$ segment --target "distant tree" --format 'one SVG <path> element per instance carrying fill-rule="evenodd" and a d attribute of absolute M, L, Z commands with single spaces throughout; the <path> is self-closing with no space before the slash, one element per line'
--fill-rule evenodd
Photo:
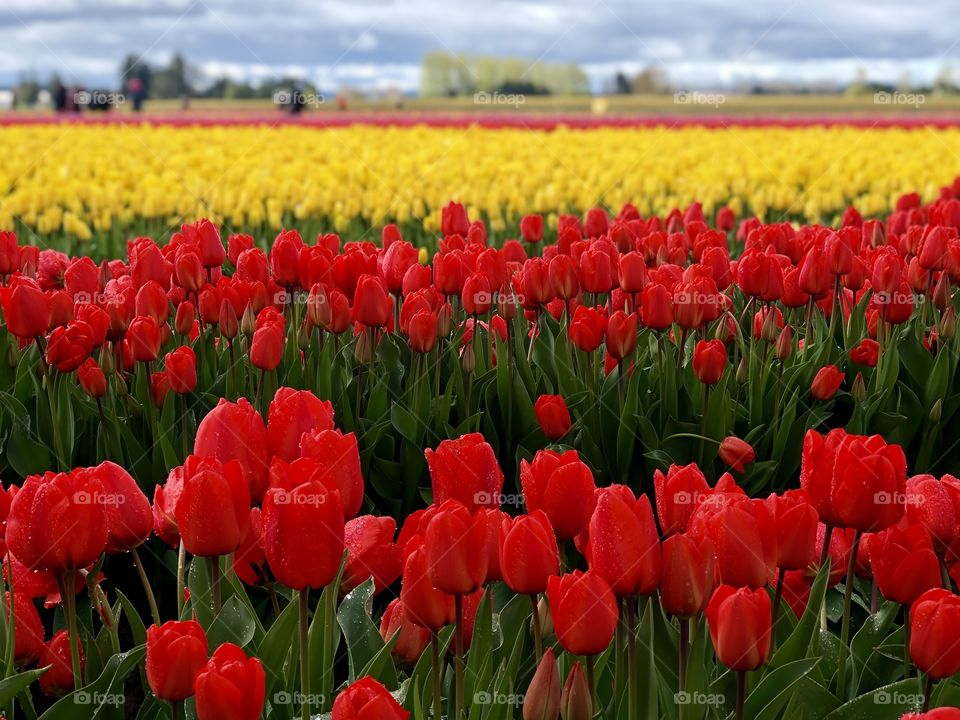
<path fill-rule="evenodd" d="M 660 94 L 669 92 L 671 88 L 666 74 L 664 70 L 657 66 L 649 66 L 636 75 L 632 81 L 633 92 L 639 94 Z"/>
<path fill-rule="evenodd" d="M 633 92 L 633 88 L 631 82 L 623 72 L 619 71 L 615 74 L 614 83 L 614 92 L 617 94 L 629 94 Z"/>
<path fill-rule="evenodd" d="M 188 66 L 182 55 L 175 53 L 166 67 L 155 69 L 152 74 L 152 85 L 150 89 L 151 97 L 168 99 L 180 97 L 185 92 L 190 92 L 188 77 Z"/>
<path fill-rule="evenodd" d="M 36 103 L 38 99 L 41 86 L 37 80 L 36 75 L 32 72 L 28 72 L 21 75 L 14 89 L 17 104 L 22 104 L 31 105 Z"/>

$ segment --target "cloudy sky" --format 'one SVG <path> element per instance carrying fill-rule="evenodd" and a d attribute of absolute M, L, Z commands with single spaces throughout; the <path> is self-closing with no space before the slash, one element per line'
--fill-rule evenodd
<path fill-rule="evenodd" d="M 871 79 L 896 82 L 907 72 L 915 83 L 928 82 L 945 66 L 955 66 L 960 77 L 960 41 L 955 22 L 956 0 L 784 0 L 776 3 L 751 0 L 674 0 L 666 3 L 626 0 L 1 0 L 0 5 L 0 85 L 11 85 L 23 72 L 33 72 L 42 80 L 56 69 L 66 81 L 105 87 L 117 85 L 120 61 L 129 51 L 162 63 L 176 50 L 209 76 L 225 74 L 247 80 L 284 75 L 305 75 L 325 90 L 342 86 L 418 88 L 421 57 L 433 49 L 581 63 L 599 90 L 619 68 L 631 72 L 652 63 L 661 65 L 675 84 L 695 89 L 727 87 L 752 80 L 850 81 L 861 67 Z"/>

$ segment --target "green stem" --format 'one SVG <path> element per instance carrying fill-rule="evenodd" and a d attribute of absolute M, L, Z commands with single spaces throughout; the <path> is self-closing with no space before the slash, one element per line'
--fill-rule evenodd
<path fill-rule="evenodd" d="M 464 639 L 463 616 L 463 597 L 460 593 L 455 598 L 455 633 L 456 637 L 455 668 L 455 711 L 451 716 L 456 720 L 460 720 L 464 706 Z"/>
<path fill-rule="evenodd" d="M 736 709 L 736 720 L 743 720 L 744 716 L 744 709 L 746 689 L 746 675 L 745 671 L 739 671 L 737 674 L 737 686 Z"/>
<path fill-rule="evenodd" d="M 543 652 L 542 647 L 542 641 L 540 621 L 538 609 L 538 595 L 535 593 L 529 595 L 532 611 L 532 624 L 536 657 L 538 665 L 542 657 Z"/>
<path fill-rule="evenodd" d="M 904 673 L 904 679 L 909 678 L 912 673 L 912 666 L 909 645 L 910 647 L 910 633 L 911 627 L 910 622 L 910 613 L 909 606 L 904 605 L 904 636 L 903 651 Z"/>
<path fill-rule="evenodd" d="M 154 624 L 158 626 L 162 624 L 155 596 L 152 588 L 136 548 L 132 548 L 131 551 L 132 558 L 146 595 Z"/>
<path fill-rule="evenodd" d="M 301 720 L 310 720 L 310 694 L 309 649 L 308 645 L 309 639 L 308 611 L 309 593 L 309 587 L 305 587 L 299 591 L 299 643 L 301 667 Z"/>
<path fill-rule="evenodd" d="M 212 609 L 215 616 L 221 611 L 221 577 L 220 556 L 208 557 L 210 576 L 212 600 Z"/>
<path fill-rule="evenodd" d="M 179 543 L 178 553 L 177 576 L 177 596 L 178 618 L 182 617 L 185 602 L 184 598 L 185 578 L 185 573 L 186 551 L 182 538 Z"/>
<path fill-rule="evenodd" d="M 335 627 L 336 598 L 338 590 L 336 583 L 327 587 L 324 596 L 324 627 L 323 668 L 322 673 L 323 683 L 321 688 L 322 698 L 322 711 L 327 711 L 331 705 L 334 674 L 333 669 L 334 659 L 334 650 L 333 635 Z"/>
<path fill-rule="evenodd" d="M 846 663 L 848 652 L 853 583 L 855 574 L 856 558 L 861 535 L 860 530 L 855 530 L 847 571 L 844 599 L 838 666 L 838 696 L 841 702 L 845 702 L 846 680 Z"/>
<path fill-rule="evenodd" d="M 71 661 L 74 680 L 74 690 L 80 689 L 84 683 L 82 673 L 79 650 L 79 636 L 77 623 L 75 590 L 72 570 L 58 575 L 57 579 L 67 618 L 68 634 L 70 645 Z"/>
<path fill-rule="evenodd" d="M 629 596 L 626 600 L 627 618 L 627 646 L 628 668 L 627 676 L 628 692 L 628 720 L 636 720 L 638 703 L 637 670 L 635 598 Z"/>
<path fill-rule="evenodd" d="M 442 719 L 441 710 L 441 685 L 440 656 L 439 637 L 436 631 L 431 631 L 431 649 L 432 661 L 431 670 L 433 685 L 433 717 L 437 720 Z"/>

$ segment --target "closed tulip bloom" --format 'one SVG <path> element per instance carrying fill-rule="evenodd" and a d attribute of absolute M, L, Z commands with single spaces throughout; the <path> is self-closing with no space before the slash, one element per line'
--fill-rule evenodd
<path fill-rule="evenodd" d="M 576 571 L 560 576 L 549 577 L 547 594 L 556 637 L 561 646 L 573 655 L 596 655 L 602 652 L 610 645 L 619 617 L 616 599 L 608 583 L 598 573 L 591 571 L 583 572 Z"/>
<path fill-rule="evenodd" d="M 501 509 L 487 508 L 487 534 L 485 543 L 487 558 L 487 571 L 486 584 L 503 581 L 503 577 L 500 559 L 500 542 L 501 526 L 504 521 L 510 519 L 509 515 Z"/>
<path fill-rule="evenodd" d="M 696 510 L 690 520 L 690 534 L 696 538 L 709 540 L 716 553 L 717 568 L 720 582 L 737 587 L 762 588 L 772 579 L 776 565 L 776 529 L 768 508 L 762 500 L 733 495 L 714 495 L 710 502 L 703 503 Z"/>
<path fill-rule="evenodd" d="M 475 273 L 466 278 L 461 294 L 462 308 L 467 315 L 484 315 L 491 310 L 493 299 L 493 288 L 488 277 L 482 273 Z"/>
<path fill-rule="evenodd" d="M 690 517 L 697 505 L 710 495 L 711 490 L 702 472 L 695 462 L 685 466 L 671 465 L 665 476 L 658 468 L 654 472 L 654 485 L 657 513 L 663 535 L 668 535 L 686 531 Z"/>
<path fill-rule="evenodd" d="M 535 243 L 539 242 L 543 239 L 544 225 L 542 215 L 527 215 L 521 218 L 520 226 L 521 236 L 524 241 L 530 243 Z"/>
<path fill-rule="evenodd" d="M 762 588 L 753 590 L 722 585 L 714 592 L 706 611 L 710 634 L 718 660 L 730 669 L 737 672 L 755 670 L 766 662 L 770 650 L 771 638 L 771 602 L 766 590 Z"/>
<path fill-rule="evenodd" d="M 148 539 L 152 529 L 152 513 L 149 501 L 132 476 L 120 466 L 110 461 L 105 461 L 94 469 L 103 486 L 102 502 L 105 506 L 108 531 L 106 551 L 112 553 L 125 552 L 140 545 Z"/>
<path fill-rule="evenodd" d="M 338 492 L 317 481 L 310 481 L 292 489 L 274 488 L 268 490 L 264 498 L 262 513 L 266 557 L 272 572 L 279 582 L 294 590 L 309 588 L 318 589 L 327 586 L 337 574 L 344 552 L 344 520 L 342 504 Z"/>
<path fill-rule="evenodd" d="M 602 309 L 588 307 L 584 305 L 578 305 L 569 328 L 569 336 L 572 343 L 583 352 L 591 352 L 597 349 L 604 340 L 606 327 L 606 318 Z"/>
<path fill-rule="evenodd" d="M 524 307 L 531 308 L 536 308 L 550 301 L 553 297 L 553 291 L 549 271 L 549 263 L 542 258 L 536 257 L 528 260 L 524 263 L 520 275 L 520 282 Z"/>
<path fill-rule="evenodd" d="M 77 375 L 78 381 L 83 389 L 90 397 L 95 399 L 103 397 L 107 391 L 107 380 L 102 370 L 97 362 L 92 358 L 87 358 L 77 370 Z"/>
<path fill-rule="evenodd" d="M 559 552 L 553 529 L 545 513 L 538 510 L 530 514 L 503 520 L 499 532 L 499 543 L 500 566 L 504 581 L 513 592 L 521 594 L 534 594 L 546 591 L 548 579 L 559 573 Z"/>
<path fill-rule="evenodd" d="M 699 340 L 694 349 L 692 361 L 695 375 L 700 382 L 709 385 L 717 383 L 721 378 L 727 362 L 726 348 L 721 340 Z"/>
<path fill-rule="evenodd" d="M 126 339 L 129 344 L 134 359 L 138 362 L 152 362 L 158 358 L 161 344 L 160 331 L 156 322 L 151 316 L 138 316 L 132 320 L 127 330 Z"/>
<path fill-rule="evenodd" d="M 910 609 L 910 641 L 909 648 L 912 661 L 919 669 L 934 679 L 950 677 L 960 671 L 960 645 L 956 638 L 956 629 L 960 620 L 960 598 L 947 590 L 936 588 L 927 591 L 914 601 Z"/>
<path fill-rule="evenodd" d="M 637 344 L 637 316 L 632 313 L 628 315 L 623 310 L 618 310 L 611 315 L 608 321 L 606 331 L 606 348 L 608 353 L 618 361 L 631 356 Z"/>
<path fill-rule="evenodd" d="M 225 643 L 219 646 L 197 675 L 194 682 L 196 715 L 199 720 L 257 720 L 262 715 L 265 693 L 265 673 L 259 659 L 255 657 L 248 658 L 241 648 L 231 643 Z"/>
<path fill-rule="evenodd" d="M 781 495 L 772 494 L 765 500 L 776 529 L 777 567 L 783 570 L 804 570 L 816 561 L 816 539 L 819 520 L 817 512 L 805 490 L 789 490 Z"/>
<path fill-rule="evenodd" d="M 733 470 L 739 473 L 743 473 L 745 466 L 751 464 L 755 458 L 755 452 L 752 446 L 745 441 L 735 436 L 728 436 L 720 443 L 718 454 L 719 458 Z"/>
<path fill-rule="evenodd" d="M 644 327 L 656 330 L 664 330 L 674 323 L 672 294 L 665 286 L 657 282 L 651 282 L 644 287 L 641 298 L 640 320 Z"/>
<path fill-rule="evenodd" d="M 873 575 L 884 598 L 909 606 L 927 590 L 941 585 L 940 566 L 929 535 L 922 525 L 914 525 L 903 527 L 895 525 L 876 535 L 870 536 L 869 548 Z"/>
<path fill-rule="evenodd" d="M 0 231 L 0 275 L 8 275 L 20 267 L 20 249 L 16 234 L 10 231 Z"/>
<path fill-rule="evenodd" d="M 487 512 L 482 508 L 472 512 L 456 500 L 448 500 L 442 504 L 426 526 L 424 537 L 424 547 L 426 554 L 428 574 L 434 587 L 443 592 L 453 595 L 465 595 L 473 592 L 482 586 L 486 579 L 488 559 L 486 554 Z"/>
<path fill-rule="evenodd" d="M 343 592 L 348 592 L 372 577 L 375 583 L 374 588 L 375 594 L 381 592 L 398 578 L 402 570 L 403 549 L 394 542 L 396 523 L 392 517 L 366 515 L 347 521 L 344 530 L 344 541 L 348 553 L 341 586 Z"/>
<path fill-rule="evenodd" d="M 250 361 L 253 366 L 261 370 L 268 371 L 276 370 L 282 359 L 285 341 L 285 332 L 282 322 L 266 322 L 258 326 L 254 333 L 250 351 Z"/>
<path fill-rule="evenodd" d="M 408 341 L 411 349 L 416 353 L 423 354 L 431 352 L 436 345 L 438 335 L 437 320 L 437 313 L 422 309 L 411 318 L 408 327 Z"/>
<path fill-rule="evenodd" d="M 323 482 L 339 492 L 345 519 L 354 518 L 359 512 L 363 503 L 364 485 L 356 436 L 352 433 L 345 434 L 335 430 L 313 430 L 304 434 L 301 440 L 302 457 L 312 459 L 320 465 Z"/>
<path fill-rule="evenodd" d="M 642 292 L 647 283 L 647 276 L 645 260 L 642 254 L 638 252 L 629 252 L 620 256 L 618 272 L 620 286 L 625 292 L 633 294 Z"/>
<path fill-rule="evenodd" d="M 7 299 L 3 307 L 7 328 L 10 333 L 18 337 L 30 340 L 45 333 L 50 323 L 50 299 L 36 284 L 33 280 L 17 277 L 11 283 L 11 291 L 3 296 Z"/>
<path fill-rule="evenodd" d="M 403 605 L 405 617 L 415 624 L 435 632 L 454 621 L 454 601 L 452 596 L 435 588 L 428 572 L 428 562 L 423 537 L 415 534 L 407 545 L 401 584 L 400 600 Z"/>
<path fill-rule="evenodd" d="M 573 538 L 587 526 L 595 505 L 595 485 L 593 475 L 588 466 L 582 462 L 574 449 L 560 454 L 549 449 L 536 452 L 532 462 L 521 460 L 520 477 L 525 502 L 528 512 L 543 510 L 549 519 L 558 539 L 563 540 Z"/>
<path fill-rule="evenodd" d="M 35 604 L 29 594 L 21 591 L 16 591 L 11 604 L 11 595 L 9 591 L 4 594 L 8 612 L 12 608 L 15 622 L 14 633 L 14 659 L 17 664 L 22 666 L 31 664 L 37 660 L 44 649 L 44 628 Z"/>
<path fill-rule="evenodd" d="M 92 351 L 94 344 L 92 329 L 87 322 L 74 320 L 63 326 L 55 328 L 49 337 L 46 353 L 47 363 L 56 367 L 59 372 L 68 373 L 78 369 Z"/>
<path fill-rule="evenodd" d="M 207 638 L 200 624 L 193 620 L 181 621 L 171 620 L 160 626 L 152 625 L 147 629 L 146 642 L 146 669 L 147 679 L 152 692 L 158 699 L 175 702 L 191 697 L 194 693 L 194 680 L 207 661 Z"/>
<path fill-rule="evenodd" d="M 436 449 L 426 449 L 425 454 L 430 474 L 434 504 L 441 505 L 452 498 L 472 509 L 482 507 L 499 507 L 504 477 L 493 450 L 480 433 L 471 433 L 456 439 L 443 440 Z"/>
<path fill-rule="evenodd" d="M 552 648 L 547 648 L 544 652 L 524 697 L 522 714 L 523 720 L 555 720 L 559 717 L 562 693 L 558 665 Z"/>
<path fill-rule="evenodd" d="M 403 288 L 404 277 L 409 269 L 417 265 L 419 256 L 418 249 L 411 244 L 399 238 L 396 242 L 391 242 L 386 248 L 382 257 L 382 270 L 386 287 L 392 294 L 399 294 Z"/>
<path fill-rule="evenodd" d="M 818 371 L 811 384 L 811 394 L 816 400 L 825 401 L 832 399 L 844 381 L 845 375 L 833 364 L 825 366 Z"/>
<path fill-rule="evenodd" d="M 170 391 L 170 384 L 169 375 L 164 371 L 158 371 L 151 374 L 149 378 L 151 398 L 154 405 L 159 409 L 163 408 L 167 397 Z"/>
<path fill-rule="evenodd" d="M 250 497 L 249 489 L 239 462 L 235 460 L 222 463 L 215 458 L 192 455 L 185 460 L 183 467 L 183 486 L 174 510 L 182 541 L 191 554 L 202 557 L 214 557 L 231 553 L 238 548 L 249 521 Z"/>
<path fill-rule="evenodd" d="M 578 295 L 580 288 L 576 266 L 572 257 L 568 255 L 558 254 L 549 261 L 549 272 L 551 284 L 556 297 L 569 301 Z"/>
<path fill-rule="evenodd" d="M 660 587 L 661 601 L 664 611 L 682 618 L 691 617 L 704 610 L 714 588 L 715 564 L 715 551 L 711 542 L 706 539 L 698 540 L 687 534 L 672 534 L 662 542 L 662 574 Z"/>
<path fill-rule="evenodd" d="M 175 515 L 175 507 L 183 486 L 183 469 L 181 465 L 172 469 L 169 474 L 166 483 L 156 485 L 154 489 L 154 499 L 152 508 L 154 533 L 163 541 L 175 549 L 179 546 L 179 529 Z"/>
<path fill-rule="evenodd" d="M 399 704 L 385 687 L 370 676 L 365 676 L 350 685 L 338 695 L 332 709 L 331 720 L 407 720 L 411 714 Z"/>
<path fill-rule="evenodd" d="M 569 672 L 561 693 L 560 714 L 563 720 L 591 720 L 594 715 L 592 692 L 583 671 L 581 661 L 576 661 Z"/>
<path fill-rule="evenodd" d="M 957 515 L 958 509 L 954 502 L 948 489 L 949 475 L 942 480 L 928 474 L 910 477 L 906 484 L 905 518 L 908 523 L 922 525 L 928 531 L 936 546 L 941 549 L 949 546 L 956 536 L 958 526 Z"/>
<path fill-rule="evenodd" d="M 47 696 L 58 697 L 74 690 L 74 681 L 72 659 L 69 636 L 67 630 L 59 630 L 44 646 L 37 665 L 44 667 L 49 666 L 48 670 L 40 677 L 39 683 L 41 691 Z M 79 652 L 81 675 L 85 666 L 85 661 L 82 644 L 78 637 L 77 644 Z"/>
<path fill-rule="evenodd" d="M 381 619 L 379 630 L 381 636 L 385 643 L 399 631 L 400 635 L 392 649 L 392 655 L 406 665 L 412 665 L 417 662 L 430 640 L 430 633 L 427 629 L 413 623 L 406 617 L 403 605 L 400 599 L 394 599 L 388 605 Z"/>
<path fill-rule="evenodd" d="M 369 327 L 384 327 L 390 319 L 390 303 L 385 285 L 379 277 L 371 275 L 363 275 L 359 279 L 354 297 L 351 320 Z"/>
<path fill-rule="evenodd" d="M 298 390 L 288 387 L 279 387 L 269 407 L 266 431 L 270 454 L 289 462 L 301 456 L 301 439 L 304 434 L 314 430 L 334 430 L 334 411 L 331 403 L 320 399 L 310 391 Z"/>
<path fill-rule="evenodd" d="M 195 389 L 197 382 L 196 356 L 191 348 L 187 346 L 182 346 L 165 356 L 164 364 L 170 383 L 171 390 L 178 394 L 186 394 L 191 392 Z"/>
<path fill-rule="evenodd" d="M 542 395 L 537 398 L 534 409 L 542 431 L 547 438 L 553 441 L 557 441 L 567 434 L 571 428 L 571 419 L 569 411 L 563 397 L 559 395 Z"/>
<path fill-rule="evenodd" d="M 590 569 L 606 579 L 617 596 L 622 597 L 649 595 L 659 587 L 661 575 L 661 553 L 658 533 L 649 499 L 645 494 L 636 500 L 628 487 L 614 485 L 600 495 L 589 525 L 589 550 L 587 559 Z"/>
<path fill-rule="evenodd" d="M 803 443 L 800 479 L 801 487 L 806 490 L 818 512 L 823 523 L 833 526 L 856 528 L 864 532 L 876 532 L 898 522 L 903 515 L 906 484 L 906 460 L 901 446 L 886 443 L 880 435 L 866 436 L 850 434 L 839 427 L 824 436 L 814 430 L 808 430 Z"/>
<path fill-rule="evenodd" d="M 241 397 L 235 404 L 222 397 L 216 407 L 204 417 L 198 426 L 194 443 L 194 455 L 212 457 L 224 462 L 234 459 L 238 460 L 248 480 L 253 501 L 258 502 L 266 488 L 270 453 L 266 428 L 259 412 L 245 399 Z"/>
<path fill-rule="evenodd" d="M 29 476 L 13 498 L 6 524 L 6 543 L 11 553 L 22 563 L 32 570 L 45 570 L 57 573 L 79 570 L 94 563 L 106 547 L 108 532 L 106 506 L 101 500 L 104 493 L 102 479 L 93 469 L 80 468 L 67 473 L 47 473 L 42 476 Z"/>

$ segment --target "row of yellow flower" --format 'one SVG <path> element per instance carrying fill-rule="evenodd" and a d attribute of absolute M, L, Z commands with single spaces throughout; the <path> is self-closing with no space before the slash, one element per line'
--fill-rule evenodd
<path fill-rule="evenodd" d="M 322 130 L 289 126 L 206 127 L 51 125 L 0 128 L 0 228 L 11 227 L 15 220 L 39 233 L 61 232 L 82 239 L 112 228 L 127 228 L 142 220 L 172 225 L 201 216 L 212 217 L 237 230 L 321 218 L 341 232 L 357 221 L 376 226 L 390 221 L 422 223 L 429 232 L 439 227 L 440 207 L 452 198 L 466 203 L 472 214 L 486 216 L 494 232 L 513 229 L 520 214 L 572 212 L 603 204 L 615 210 L 632 201 L 642 214 L 663 213 L 699 199 L 708 213 L 722 204 L 771 219 L 786 217 L 828 222 L 851 201 L 864 213 L 883 213 L 903 191 L 919 190 L 927 201 L 960 171 L 960 131 L 927 129 L 787 128 L 649 128 L 536 131 L 524 130 L 356 127 Z"/>

